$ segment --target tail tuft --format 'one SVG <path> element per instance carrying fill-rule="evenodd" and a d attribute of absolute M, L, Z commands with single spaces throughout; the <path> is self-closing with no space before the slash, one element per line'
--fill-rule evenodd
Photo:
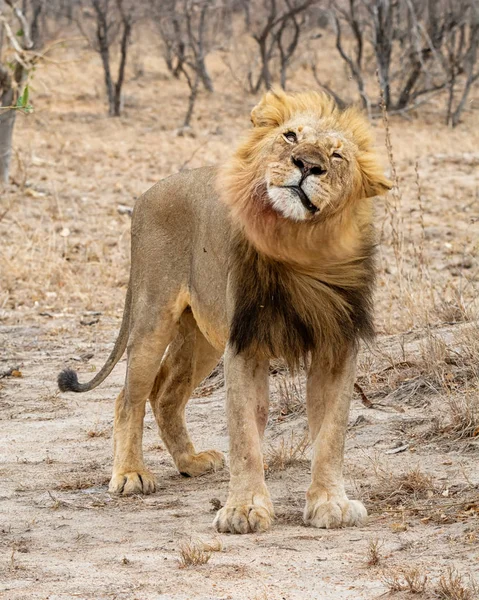
<path fill-rule="evenodd" d="M 76 392 L 82 392 L 82 387 L 78 380 L 77 374 L 74 370 L 67 368 L 60 372 L 57 380 L 59 388 L 61 392 L 69 392 L 67 391 Z"/>

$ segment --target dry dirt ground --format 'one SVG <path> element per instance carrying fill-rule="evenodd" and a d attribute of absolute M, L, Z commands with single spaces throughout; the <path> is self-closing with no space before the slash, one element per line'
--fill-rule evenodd
<path fill-rule="evenodd" d="M 272 410 L 267 432 L 265 463 L 278 517 L 271 531 L 260 535 L 216 536 L 213 530 L 214 504 L 226 501 L 228 470 L 195 479 L 181 478 L 160 441 L 151 412 L 146 415 L 145 458 L 158 477 L 159 489 L 153 496 L 120 498 L 109 495 L 113 401 L 122 384 L 126 364 L 122 361 L 104 385 L 85 395 L 58 394 L 54 378 L 65 364 L 77 368 L 84 380 L 101 366 L 113 344 L 119 325 L 129 266 L 129 215 L 118 213 L 118 205 L 132 206 L 136 197 L 157 180 L 181 169 L 216 163 L 228 153 L 248 123 L 248 112 L 256 99 L 245 94 L 220 55 L 210 61 L 218 92 L 200 96 L 191 134 L 177 135 L 186 106 L 186 86 L 167 77 L 156 44 L 133 46 L 126 90 L 124 117 L 113 119 L 106 117 L 100 59 L 77 41 L 57 50 L 36 75 L 32 91 L 35 113 L 17 118 L 12 183 L 2 192 L 0 210 L 0 374 L 0 555 L 0 597 L 7 599 L 233 599 L 260 600 L 418 598 L 472 599 L 479 597 L 471 578 L 479 571 L 479 412 L 478 389 L 479 333 L 477 322 L 479 203 L 478 191 L 479 139 L 477 91 L 460 127 L 452 131 L 443 126 L 439 103 L 410 118 L 391 117 L 389 127 L 400 188 L 377 206 L 377 220 L 381 238 L 377 301 L 378 343 L 362 350 L 357 392 L 353 402 L 346 452 L 348 492 L 365 500 L 371 517 L 364 528 L 335 531 L 307 529 L 300 520 L 309 475 L 302 379 L 291 379 L 279 366 L 272 375 Z M 222 372 L 218 369 L 191 401 L 187 416 L 198 449 L 215 447 L 227 452 Z M 179 568 L 180 550 L 189 541 L 211 556 L 206 564 Z M 322 51 L 330 82 L 345 73 L 326 46 Z M 299 62 L 290 88 L 302 89 L 315 85 Z M 386 169 L 388 164 L 383 121 L 373 122 Z"/>

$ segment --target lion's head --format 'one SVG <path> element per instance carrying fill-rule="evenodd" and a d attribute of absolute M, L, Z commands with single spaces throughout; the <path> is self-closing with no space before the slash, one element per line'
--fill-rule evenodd
<path fill-rule="evenodd" d="M 343 237 L 348 228 L 344 218 L 346 214 L 360 227 L 366 221 L 370 221 L 370 203 L 367 199 L 384 193 L 392 186 L 383 174 L 373 149 L 372 137 L 367 119 L 355 108 L 340 111 L 329 96 L 315 92 L 288 94 L 280 90 L 274 90 L 267 93 L 253 110 L 251 116 L 253 127 L 229 163 L 222 170 L 220 176 L 220 192 L 224 200 L 230 207 L 234 218 L 239 220 L 247 236 L 257 248 L 277 258 L 288 258 L 287 246 L 293 244 L 297 250 L 299 244 L 306 253 L 327 240 L 317 238 L 326 230 L 331 238 L 333 223 L 342 220 L 341 230 Z"/>

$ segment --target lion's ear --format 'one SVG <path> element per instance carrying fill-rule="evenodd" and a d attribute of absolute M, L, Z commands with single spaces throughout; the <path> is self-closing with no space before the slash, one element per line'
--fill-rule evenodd
<path fill-rule="evenodd" d="M 366 193 L 366 197 L 370 197 L 379 196 L 386 194 L 393 187 L 393 183 L 383 175 L 379 175 L 374 177 L 373 179 L 363 179 L 364 183 L 364 188 Z"/>
<path fill-rule="evenodd" d="M 359 157 L 359 165 L 361 173 L 361 177 L 364 196 L 368 198 L 385 194 L 393 187 L 393 183 L 382 173 L 382 169 L 378 163 L 375 155 L 371 153 L 365 153 Z"/>
<path fill-rule="evenodd" d="M 277 127 L 286 121 L 289 115 L 287 99 L 287 94 L 279 88 L 273 88 L 264 95 L 261 100 L 253 109 L 251 113 L 251 121 L 255 127 Z"/>

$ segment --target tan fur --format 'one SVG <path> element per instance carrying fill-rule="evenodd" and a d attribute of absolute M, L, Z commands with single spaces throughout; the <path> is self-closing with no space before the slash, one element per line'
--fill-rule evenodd
<path fill-rule="evenodd" d="M 186 429 L 185 406 L 194 388 L 211 371 L 224 351 L 231 474 L 229 498 L 214 520 L 218 530 L 239 533 L 266 530 L 275 516 L 264 478 L 261 444 L 268 414 L 268 359 L 280 355 L 295 367 L 302 358 L 308 363 L 307 407 L 314 455 L 304 518 L 306 524 L 319 527 L 339 527 L 363 523 L 366 513 L 364 506 L 346 497 L 342 476 L 345 433 L 353 382 L 358 338 L 370 334 L 370 294 L 373 275 L 371 256 L 374 242 L 371 198 L 389 188 L 373 153 L 369 127 L 363 116 L 352 108 L 340 113 L 328 97 L 317 93 L 290 94 L 269 91 L 252 113 L 253 127 L 233 157 L 222 169 L 201 169 L 172 176 L 153 187 L 137 201 L 132 222 L 132 259 L 129 289 L 119 338 L 104 368 L 90 383 L 80 384 L 71 370 L 58 376 L 61 390 L 86 391 L 101 382 L 128 348 L 127 378 L 115 407 L 114 462 L 110 491 L 124 494 L 155 491 L 155 477 L 145 468 L 142 452 L 142 429 L 146 400 L 150 400 L 161 435 L 180 473 L 192 476 L 223 467 L 223 456 L 213 449 L 197 453 Z"/>

